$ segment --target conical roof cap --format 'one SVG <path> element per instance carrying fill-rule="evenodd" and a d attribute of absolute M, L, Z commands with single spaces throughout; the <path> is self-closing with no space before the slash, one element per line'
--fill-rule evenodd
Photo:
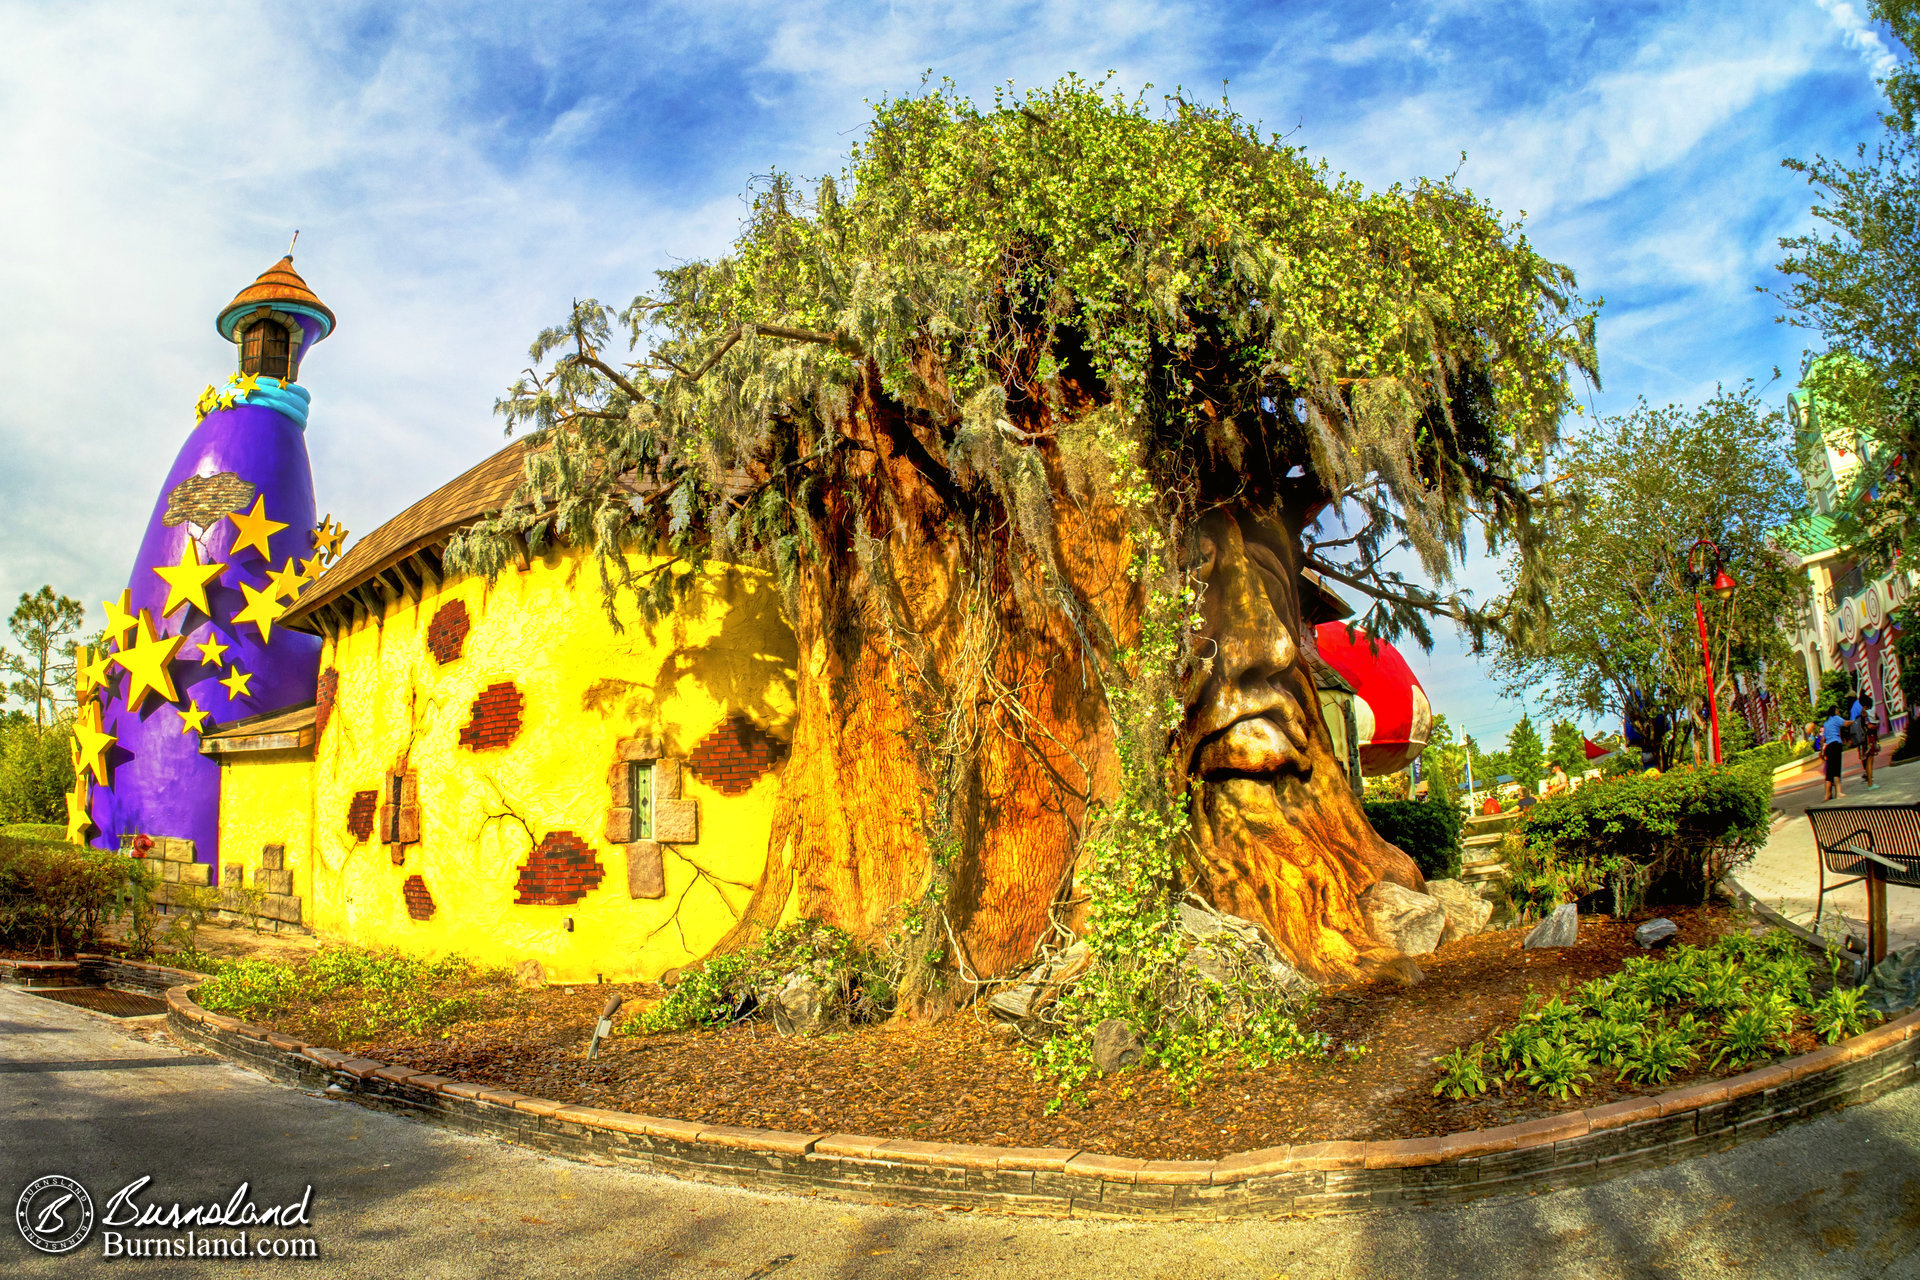
<path fill-rule="evenodd" d="M 259 275 L 253 283 L 241 291 L 219 314 L 217 326 L 222 335 L 231 340 L 233 324 L 240 316 L 263 304 L 274 305 L 285 309 L 314 315 L 323 321 L 322 338 L 330 333 L 336 322 L 333 313 L 312 291 L 293 266 L 292 256 L 288 255 Z"/>

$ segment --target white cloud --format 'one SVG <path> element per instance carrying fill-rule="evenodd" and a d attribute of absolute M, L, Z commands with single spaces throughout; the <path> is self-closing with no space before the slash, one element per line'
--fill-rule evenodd
<path fill-rule="evenodd" d="M 1897 69 L 1898 60 L 1881 36 L 1853 5 L 1845 0 L 1815 0 L 1819 7 L 1831 16 L 1834 23 L 1841 31 L 1848 45 L 1856 49 L 1875 77 L 1884 78 Z"/>

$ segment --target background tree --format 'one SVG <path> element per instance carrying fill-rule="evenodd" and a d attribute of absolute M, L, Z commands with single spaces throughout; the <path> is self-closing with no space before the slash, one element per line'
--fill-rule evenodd
<path fill-rule="evenodd" d="M 1466 748 L 1456 737 L 1444 714 L 1434 716 L 1427 741 L 1420 758 L 1422 775 L 1428 784 L 1428 800 L 1449 800 L 1457 805 L 1464 803 Z"/>
<path fill-rule="evenodd" d="M 1778 267 L 1790 282 L 1776 295 L 1787 308 L 1786 321 L 1821 334 L 1834 358 L 1814 362 L 1806 377 L 1828 422 L 1811 424 L 1804 445 L 1818 449 L 1822 431 L 1835 426 L 1861 437 L 1862 473 L 1838 495 L 1834 536 L 1870 567 L 1884 572 L 1901 549 L 1920 545 L 1920 499 L 1911 468 L 1902 464 L 1920 448 L 1920 295 L 1920 153 L 1915 126 L 1920 107 L 1920 69 L 1912 59 L 1920 43 L 1920 4 L 1913 0 L 1876 0 L 1870 7 L 1909 59 L 1882 83 L 1889 107 L 1881 116 L 1884 131 L 1871 151 L 1862 143 L 1852 163 L 1823 157 L 1783 161 L 1814 189 L 1813 217 L 1824 229 L 1780 241 L 1786 255 Z"/>
<path fill-rule="evenodd" d="M 0 826 L 21 823 L 66 825 L 65 795 L 73 788 L 75 774 L 65 726 L 37 726 L 21 711 L 0 712 Z"/>
<path fill-rule="evenodd" d="M 1570 775 L 1576 776 L 1588 767 L 1585 751 L 1585 736 L 1573 722 L 1562 719 L 1554 722 L 1551 727 L 1546 759 L 1551 763 L 1557 763 Z"/>
<path fill-rule="evenodd" d="M 69 637 L 78 631 L 84 620 L 84 606 L 77 600 L 56 594 L 50 585 L 45 585 L 36 593 L 23 593 L 7 622 L 20 652 L 0 651 L 0 671 L 14 678 L 6 686 L 6 693 L 33 707 L 34 724 L 42 728 L 57 717 L 58 709 L 71 703 L 75 670 Z"/>
<path fill-rule="evenodd" d="M 1658 732 L 1657 720 L 1685 707 L 1704 725 L 1706 692 L 1687 555 L 1703 534 L 1718 544 L 1739 587 L 1729 603 L 1704 595 L 1716 676 L 1727 695 L 1734 670 L 1787 655 L 1777 620 L 1797 608 L 1807 587 L 1768 536 L 1791 517 L 1802 495 L 1788 456 L 1781 414 L 1763 411 L 1750 385 L 1716 394 L 1696 410 L 1640 404 L 1626 416 L 1605 419 L 1565 445 L 1559 457 L 1550 591 L 1545 611 L 1518 611 L 1494 666 L 1510 688 L 1569 711 L 1626 717 L 1654 744 L 1659 766 L 1669 767 L 1681 752 L 1691 725 L 1679 718 Z"/>
<path fill-rule="evenodd" d="M 597 551 L 611 610 L 662 611 L 706 556 L 767 567 L 783 585 L 800 652 L 796 717 L 763 882 L 728 946 L 754 938 L 789 909 L 907 948 L 909 1003 L 937 987 L 944 963 L 991 974 L 1025 957 L 1056 917 L 1085 920 L 1104 964 L 1129 965 L 1169 934 L 1175 896 L 1187 888 L 1264 925 L 1282 951 L 1313 973 L 1353 974 L 1379 956 L 1357 896 L 1381 877 L 1419 884 L 1417 869 L 1367 828 L 1320 717 L 1300 570 L 1307 566 L 1371 598 L 1370 630 L 1425 639 L 1432 614 L 1482 629 L 1487 617 L 1381 566 L 1393 548 L 1412 547 L 1431 581 L 1445 584 L 1473 526 L 1517 551 L 1519 594 L 1539 593 L 1532 470 L 1557 437 L 1574 369 L 1593 369 L 1591 315 L 1566 270 L 1536 255 L 1518 229 L 1449 181 L 1366 193 L 1220 107 L 1170 100 L 1163 115 L 1075 80 L 981 109 L 946 90 L 881 103 L 845 174 L 804 191 L 781 174 L 760 185 L 731 254 L 675 268 L 617 317 L 640 360 L 615 364 L 612 310 L 587 300 L 532 345 L 535 366 L 499 407 L 536 438 L 516 502 L 451 546 L 454 567 L 490 573 L 556 539 Z M 659 549 L 673 559 L 638 569 L 628 553 Z"/>
<path fill-rule="evenodd" d="M 1524 715 L 1510 730 L 1506 740 L 1504 753 L 1507 761 L 1507 769 L 1521 785 L 1536 790 L 1545 771 L 1546 759 L 1543 743 L 1529 716 Z"/>

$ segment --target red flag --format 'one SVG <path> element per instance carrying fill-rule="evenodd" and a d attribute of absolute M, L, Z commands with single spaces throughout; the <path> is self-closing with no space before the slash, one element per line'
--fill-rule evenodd
<path fill-rule="evenodd" d="M 1609 749 L 1601 746 L 1583 736 L 1584 751 L 1587 759 L 1592 760 L 1610 754 Z"/>

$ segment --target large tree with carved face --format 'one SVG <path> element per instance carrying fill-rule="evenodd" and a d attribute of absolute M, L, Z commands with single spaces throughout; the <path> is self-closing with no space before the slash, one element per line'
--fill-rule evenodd
<path fill-rule="evenodd" d="M 1388 954 L 1368 933 L 1357 897 L 1381 878 L 1420 886 L 1411 861 L 1371 832 L 1336 761 L 1318 703 L 1303 568 L 1372 598 L 1371 629 L 1427 640 L 1427 614 L 1481 628 L 1489 618 L 1381 566 L 1403 544 L 1441 584 L 1476 523 L 1492 543 L 1516 542 L 1526 590 L 1535 550 L 1525 472 L 1555 438 L 1574 368 L 1591 372 L 1591 321 L 1568 276 L 1472 195 L 1447 182 L 1367 193 L 1224 110 L 1173 101 L 1157 114 L 1073 80 L 984 111 L 944 91 L 882 103 L 844 174 L 804 192 L 782 176 L 762 186 L 731 254 L 661 272 L 659 290 L 618 313 L 588 300 L 533 344 L 535 367 L 500 404 L 511 423 L 539 434 L 518 500 L 455 547 L 456 566 L 498 572 L 519 538 L 596 547 L 616 618 L 672 608 L 676 569 L 631 574 L 619 553 L 638 547 L 763 565 L 779 576 L 799 643 L 798 708 L 764 880 L 732 940 L 743 943 L 790 911 L 901 945 L 920 962 L 914 989 L 931 1005 L 947 971 L 986 976 L 1018 963 L 1056 926 L 1091 931 L 1116 958 L 1186 890 L 1258 923 L 1303 970 L 1349 976 Z M 615 324 L 641 358 L 618 354 Z"/>

